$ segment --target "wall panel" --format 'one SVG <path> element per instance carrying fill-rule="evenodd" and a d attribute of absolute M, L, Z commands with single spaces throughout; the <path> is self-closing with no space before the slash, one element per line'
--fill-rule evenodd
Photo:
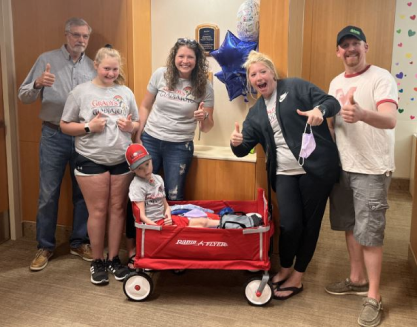
<path fill-rule="evenodd" d="M 276 66 L 280 77 L 287 77 L 288 71 L 288 45 L 289 23 L 289 6 L 290 0 L 282 0 L 278 1 L 272 0 L 261 0 L 260 20 L 260 24 L 259 47 L 260 51 L 270 56 Z"/>
<path fill-rule="evenodd" d="M 314 83 L 326 91 L 332 79 L 343 71 L 342 61 L 336 57 L 336 37 L 338 32 L 347 25 L 354 25 L 362 28 L 366 36 L 369 47 L 367 58 L 368 63 L 382 67 L 390 71 L 391 66 L 395 11 L 395 0 L 353 0 L 349 1 L 343 0 L 306 0 L 305 10 L 303 60 L 302 77 Z"/>
<path fill-rule="evenodd" d="M 253 190 L 255 189 L 255 164 L 248 162 L 194 158 L 188 175 L 187 180 L 192 182 L 186 182 L 185 199 L 190 200 L 237 200 L 242 201 L 255 199 Z"/>
<path fill-rule="evenodd" d="M 148 83 L 152 73 L 151 27 L 151 5 L 150 0 L 130 0 L 128 3 L 128 12 L 131 13 L 128 17 L 128 37 L 129 41 L 127 45 L 128 56 L 127 61 L 129 72 L 129 85 L 135 94 L 137 103 L 139 106 L 146 92 Z"/>

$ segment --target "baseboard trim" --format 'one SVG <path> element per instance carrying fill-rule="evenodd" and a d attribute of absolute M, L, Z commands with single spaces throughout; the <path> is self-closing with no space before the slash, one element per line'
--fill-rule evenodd
<path fill-rule="evenodd" d="M 0 212 L 0 244 L 10 239 L 10 229 L 9 216 L 8 211 L 3 211 L 5 212 Z"/>
<path fill-rule="evenodd" d="M 71 234 L 72 226 L 68 227 L 69 226 L 57 225 L 55 236 L 56 240 L 56 244 L 68 243 Z M 36 241 L 36 222 L 32 221 L 25 221 L 22 223 L 23 227 L 23 236 L 27 239 Z M 122 237 L 120 245 L 120 249 L 125 249 L 126 247 L 126 242 L 125 235 L 123 232 L 123 237 Z M 107 233 L 106 236 L 105 242 L 107 242 Z"/>
<path fill-rule="evenodd" d="M 417 284 L 417 258 L 415 253 L 414 253 L 410 243 L 409 246 L 408 260 L 412 269 L 412 275 L 413 275 L 416 282 Z"/>
<path fill-rule="evenodd" d="M 409 192 L 410 188 L 410 179 L 396 178 L 392 178 L 390 185 L 390 190 L 394 190 L 405 191 Z"/>
<path fill-rule="evenodd" d="M 65 226 L 61 225 L 57 225 L 55 236 L 57 244 L 67 242 L 70 236 L 72 227 Z M 36 222 L 32 221 L 25 221 L 21 224 L 23 224 L 23 236 L 28 239 L 32 240 L 36 240 Z"/>

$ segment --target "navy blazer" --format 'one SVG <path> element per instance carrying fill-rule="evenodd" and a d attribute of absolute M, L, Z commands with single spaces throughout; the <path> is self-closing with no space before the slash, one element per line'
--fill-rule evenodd
<path fill-rule="evenodd" d="M 307 117 L 298 115 L 296 109 L 303 111 L 308 111 L 319 105 L 325 112 L 325 118 L 335 116 L 340 111 L 340 104 L 335 98 L 329 95 L 313 84 L 298 78 L 288 78 L 277 81 L 277 92 L 276 115 L 280 125 L 284 139 L 296 159 L 298 159 L 301 147 L 303 133 L 306 125 Z M 266 167 L 271 185 L 275 192 L 275 181 L 277 162 L 274 134 L 268 118 L 264 99 L 261 96 L 250 110 L 243 124 L 243 143 L 236 147 L 231 146 L 232 150 L 236 156 L 241 157 L 246 156 L 258 143 L 262 145 L 266 155 Z M 318 181 L 327 184 L 334 184 L 339 179 L 339 159 L 337 147 L 331 136 L 326 118 L 321 125 L 312 127 L 313 132 L 316 143 L 316 148 L 313 152 L 305 161 L 303 167 L 307 174 Z"/>

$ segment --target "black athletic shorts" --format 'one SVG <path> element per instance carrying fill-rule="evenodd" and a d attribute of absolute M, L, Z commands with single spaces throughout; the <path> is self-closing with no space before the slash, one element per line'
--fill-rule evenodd
<path fill-rule="evenodd" d="M 108 171 L 112 175 L 121 175 L 130 172 L 129 165 L 128 167 L 127 161 L 116 165 L 110 166 L 98 164 L 79 154 L 78 154 L 77 158 L 75 162 L 75 167 L 78 172 L 87 175 L 93 175 L 100 174 L 104 173 Z"/>

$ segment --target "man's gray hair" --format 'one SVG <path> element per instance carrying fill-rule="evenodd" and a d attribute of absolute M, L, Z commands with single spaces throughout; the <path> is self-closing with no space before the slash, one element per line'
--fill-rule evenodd
<path fill-rule="evenodd" d="M 68 19 L 65 24 L 65 32 L 70 32 L 71 26 L 88 26 L 89 34 L 93 33 L 92 32 L 92 28 L 89 25 L 85 20 L 81 18 L 74 17 L 69 19 Z"/>

